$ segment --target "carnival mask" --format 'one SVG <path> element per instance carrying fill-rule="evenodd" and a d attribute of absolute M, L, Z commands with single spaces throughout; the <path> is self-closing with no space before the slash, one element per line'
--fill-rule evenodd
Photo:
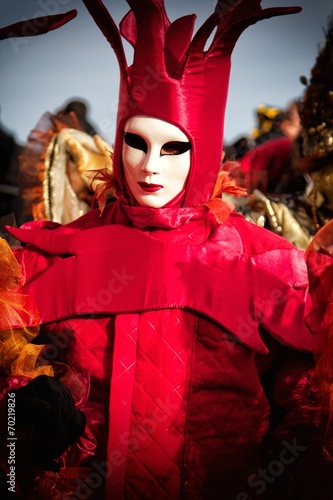
<path fill-rule="evenodd" d="M 157 208 L 163 207 L 176 197 L 184 188 L 190 168 L 190 154 L 191 144 L 185 134 L 177 127 L 165 121 L 151 117 L 141 115 L 132 117 L 126 122 L 123 133 L 122 160 L 126 182 L 132 194 L 139 205 Z"/>

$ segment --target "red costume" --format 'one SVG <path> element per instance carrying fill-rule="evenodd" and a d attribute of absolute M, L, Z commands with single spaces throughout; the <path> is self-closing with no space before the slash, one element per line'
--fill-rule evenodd
<path fill-rule="evenodd" d="M 291 167 L 292 152 L 293 140 L 287 137 L 279 137 L 265 142 L 246 153 L 239 161 L 242 170 L 246 175 L 248 191 L 252 191 L 257 188 L 266 193 L 274 193 L 279 184 L 288 173 Z"/>
<path fill-rule="evenodd" d="M 222 146 L 223 121 L 231 53 L 238 36 L 249 24 L 274 15 L 297 12 L 298 8 L 262 10 L 257 0 L 245 0 L 232 5 L 219 2 L 214 13 L 191 40 L 194 16 L 187 16 L 170 24 L 162 0 L 128 1 L 132 9 L 121 24 L 122 33 L 135 47 L 133 67 L 127 67 L 118 30 L 101 2 L 85 0 L 87 7 L 116 52 L 121 70 L 121 85 L 117 132 L 113 162 L 117 200 L 106 206 L 101 215 L 98 209 L 65 226 L 49 223 L 27 223 L 21 229 L 8 228 L 9 232 L 25 244 L 15 252 L 25 272 L 26 282 L 23 291 L 35 298 L 41 317 L 41 332 L 36 341 L 52 346 L 46 359 L 63 363 L 82 379 L 90 378 L 89 399 L 80 405 L 87 418 L 86 433 L 59 458 L 62 468 L 54 479 L 54 490 L 67 491 L 63 485 L 69 481 L 75 498 L 191 499 L 214 499 L 285 498 L 279 480 L 263 482 L 260 466 L 272 460 L 271 449 L 266 443 L 271 423 L 275 421 L 273 394 L 267 376 L 275 373 L 275 361 L 288 350 L 306 360 L 313 347 L 313 339 L 304 323 L 304 310 L 307 297 L 307 275 L 303 254 L 285 240 L 249 223 L 240 215 L 231 211 L 217 195 L 224 189 L 215 183 L 224 177 L 219 175 Z M 123 176 L 121 152 L 124 125 L 129 117 L 137 115 L 152 116 L 173 124 L 185 132 L 191 143 L 191 168 L 184 190 L 164 208 L 139 207 L 128 190 Z M 204 50 L 206 41 L 215 26 L 217 30 L 209 50 Z M 287 453 L 292 453 L 295 442 L 286 443 Z"/>

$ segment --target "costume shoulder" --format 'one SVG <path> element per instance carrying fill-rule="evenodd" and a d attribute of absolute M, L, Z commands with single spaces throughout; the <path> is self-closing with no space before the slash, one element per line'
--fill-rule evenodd
<path fill-rule="evenodd" d="M 243 257 L 247 259 L 265 275 L 268 281 L 270 275 L 278 277 L 283 281 L 291 286 L 296 290 L 303 291 L 304 297 L 309 305 L 308 288 L 308 271 L 305 260 L 305 252 L 292 244 L 284 238 L 264 228 L 262 228 L 248 221 L 240 214 L 234 212 L 229 219 L 229 224 L 231 224 L 237 233 L 242 246 Z"/>
<path fill-rule="evenodd" d="M 297 248 L 285 238 L 265 228 L 262 228 L 253 223 L 247 221 L 243 215 L 237 212 L 233 212 L 230 216 L 227 225 L 233 227 L 242 243 L 243 253 L 248 256 L 259 256 L 259 255 L 271 252 L 288 252 L 290 257 L 298 259 L 300 264 L 301 268 L 306 269 L 305 262 L 305 254 L 304 250 Z"/>

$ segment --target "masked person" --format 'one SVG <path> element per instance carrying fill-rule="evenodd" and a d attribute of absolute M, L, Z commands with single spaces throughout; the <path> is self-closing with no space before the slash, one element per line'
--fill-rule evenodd
<path fill-rule="evenodd" d="M 26 272 L 23 292 L 34 298 L 40 313 L 40 335 L 33 340 L 46 346 L 43 359 L 54 367 L 54 375 L 66 384 L 67 368 L 86 386 L 87 401 L 75 395 L 75 403 L 86 415 L 85 433 L 58 457 L 50 457 L 60 466 L 52 472 L 39 460 L 34 485 L 39 497 L 66 494 L 75 498 L 214 499 L 287 498 L 294 485 L 287 466 L 301 454 L 302 444 L 292 436 L 284 441 L 281 455 L 272 444 L 272 431 L 285 412 L 274 403 L 274 389 L 280 361 L 292 371 L 296 357 L 305 373 L 312 358 L 313 338 L 303 321 L 307 294 L 307 272 L 302 253 L 284 239 L 249 223 L 220 198 L 224 191 L 236 193 L 238 189 L 221 168 L 223 127 L 232 49 L 245 27 L 269 16 L 298 12 L 298 8 L 261 9 L 258 1 L 218 2 L 214 12 L 192 38 L 195 15 L 186 16 L 170 23 L 162 0 L 129 1 L 131 9 L 121 22 L 121 35 L 134 46 L 134 63 L 128 68 L 119 31 L 101 1 L 85 0 L 85 5 L 116 53 L 120 68 L 120 92 L 112 175 L 108 184 L 115 186 L 117 199 L 66 225 L 40 221 L 7 230 L 23 243 L 14 253 Z M 217 28 L 209 49 L 204 48 L 213 28 Z M 292 395 L 293 385 L 287 382 L 284 389 Z"/>

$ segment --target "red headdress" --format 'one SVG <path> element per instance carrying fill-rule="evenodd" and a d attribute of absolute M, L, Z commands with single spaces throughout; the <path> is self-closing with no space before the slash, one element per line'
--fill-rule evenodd
<path fill-rule="evenodd" d="M 299 7 L 261 9 L 260 0 L 226 0 L 218 2 L 214 12 L 204 23 L 192 39 L 192 36 L 196 15 L 188 15 L 180 18 L 171 23 L 167 16 L 163 0 L 126 0 L 131 9 L 121 22 L 119 30 L 101 0 L 83 0 L 90 13 L 114 50 L 120 67 L 120 88 L 114 158 L 114 173 L 118 195 L 121 199 L 126 190 L 121 165 L 121 155 L 122 133 L 126 119 L 136 115 L 145 115 L 161 119 L 177 126 L 188 136 L 192 144 L 191 170 L 186 189 L 184 206 L 193 206 L 205 203 L 211 196 L 221 165 L 224 117 L 228 88 L 231 53 L 240 34 L 250 25 L 262 19 L 274 16 L 299 12 Z M 134 47 L 133 65 L 128 66 L 126 60 L 121 35 Z M 209 49 L 205 48 L 206 43 L 215 27 L 216 31 Z"/>

